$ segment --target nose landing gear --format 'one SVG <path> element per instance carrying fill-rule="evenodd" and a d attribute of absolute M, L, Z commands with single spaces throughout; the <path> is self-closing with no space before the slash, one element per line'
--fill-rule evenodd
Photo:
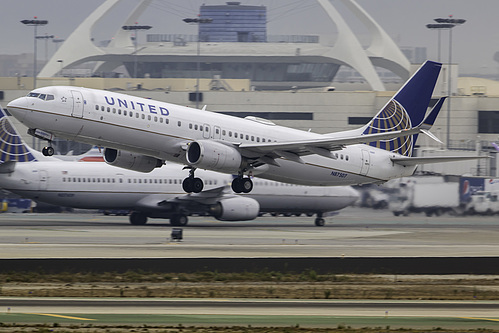
<path fill-rule="evenodd" d="M 53 156 L 55 152 L 54 148 L 50 145 L 51 146 L 45 146 L 42 150 L 42 154 L 45 156 Z"/>

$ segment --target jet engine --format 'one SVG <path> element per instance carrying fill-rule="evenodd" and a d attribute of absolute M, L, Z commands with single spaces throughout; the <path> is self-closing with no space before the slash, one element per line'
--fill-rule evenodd
<path fill-rule="evenodd" d="M 197 168 L 205 169 L 227 173 L 238 173 L 238 172 L 244 159 L 236 148 L 215 141 L 207 140 L 201 140 L 190 143 L 186 155 L 189 164 Z"/>
<path fill-rule="evenodd" d="M 110 148 L 106 148 L 104 151 L 104 158 L 105 162 L 111 165 L 122 168 L 146 173 L 151 172 L 154 168 L 158 168 L 163 165 L 163 161 L 156 158 L 144 155 L 122 150 L 118 150 Z"/>
<path fill-rule="evenodd" d="M 223 221 L 236 221 L 253 220 L 258 216 L 260 207 L 259 203 L 255 200 L 248 197 L 244 197 L 239 196 L 235 197 L 224 199 L 218 202 L 214 205 L 210 207 L 210 213 L 217 219 Z"/>

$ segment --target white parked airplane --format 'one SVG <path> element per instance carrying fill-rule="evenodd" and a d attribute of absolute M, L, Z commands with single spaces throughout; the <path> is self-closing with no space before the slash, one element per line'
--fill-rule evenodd
<path fill-rule="evenodd" d="M 185 194 L 182 189 L 183 171 L 176 165 L 170 163 L 149 173 L 120 169 L 101 162 L 62 161 L 54 157 L 46 157 L 25 145 L 0 108 L 0 175 L 0 187 L 24 197 L 56 205 L 77 208 L 117 210 L 133 210 L 130 216 L 130 223 L 136 225 L 145 224 L 148 217 L 159 218 L 169 218 L 172 225 L 185 225 L 188 221 L 188 214 L 208 214 L 220 220 L 233 221 L 255 219 L 259 213 L 298 213 L 317 214 L 315 224 L 319 226 L 324 225 L 323 213 L 338 210 L 354 203 L 358 198 L 358 192 L 348 186 L 330 187 L 315 187 L 299 186 L 264 180 L 255 180 L 259 186 L 253 193 L 244 195 L 234 195 L 227 187 L 232 179 L 230 175 L 209 171 L 201 171 L 207 189 L 197 194 Z M 88 155 L 84 155 L 83 161 L 96 161 Z"/>
<path fill-rule="evenodd" d="M 51 141 L 54 135 L 64 138 L 106 147 L 104 154 L 107 162 L 113 165 L 138 171 L 147 172 L 162 166 L 165 160 L 187 165 L 190 170 L 188 177 L 183 180 L 183 187 L 186 192 L 202 192 L 204 182 L 193 174 L 197 168 L 238 175 L 231 184 L 235 193 L 249 193 L 253 188 L 252 175 L 267 179 L 295 184 L 321 186 L 350 185 L 368 183 L 382 183 L 390 179 L 412 175 L 418 164 L 462 160 L 467 157 L 411 157 L 418 134 L 422 132 L 432 136 L 427 130 L 434 123 L 425 126 L 425 115 L 442 65 L 428 60 L 405 84 L 368 124 L 359 129 L 327 134 L 318 134 L 275 125 L 269 121 L 253 117 L 240 118 L 142 98 L 106 91 L 74 87 L 56 86 L 35 89 L 25 97 L 18 98 L 8 104 L 8 111 L 29 128 L 29 134 Z M 50 145 L 44 148 L 44 154 L 53 155 L 53 149 Z"/>

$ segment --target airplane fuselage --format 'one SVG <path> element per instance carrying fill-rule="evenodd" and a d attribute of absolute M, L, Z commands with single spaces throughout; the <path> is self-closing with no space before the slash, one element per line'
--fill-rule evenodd
<path fill-rule="evenodd" d="M 284 127 L 256 119 L 243 119 L 201 110 L 112 92 L 73 87 L 46 87 L 35 90 L 32 97 L 24 97 L 24 101 L 17 99 L 15 105 L 9 105 L 9 110 L 23 123 L 30 128 L 37 128 L 45 130 L 59 137 L 117 149 L 122 149 L 168 161 L 184 164 L 188 164 L 186 157 L 186 146 L 197 140 L 206 140 L 229 143 L 237 146 L 247 144 L 258 144 L 304 140 L 319 140 L 329 137 L 334 137 L 334 134 L 323 135 Z M 281 157 L 276 159 L 278 166 L 270 163 L 248 170 L 253 174 L 266 179 L 297 184 L 326 186 L 384 182 L 391 179 L 414 174 L 415 166 L 403 166 L 392 162 L 389 157 L 396 157 L 400 155 L 381 149 L 362 144 L 355 144 L 333 152 L 335 158 L 327 157 L 315 154 L 302 156 L 300 162 Z M 35 94 L 54 97 L 42 99 Z"/>
<path fill-rule="evenodd" d="M 62 206 L 89 209 L 133 209 L 144 210 L 165 209 L 155 204 L 164 200 L 169 200 L 186 195 L 182 188 L 183 173 L 178 165 L 168 164 L 149 173 L 143 173 L 116 168 L 101 162 L 41 162 L 17 163 L 12 167 L 6 165 L 0 166 L 0 186 L 23 197 Z M 258 179 L 254 179 L 257 185 L 252 193 L 243 195 L 259 201 L 261 212 L 326 212 L 338 210 L 352 204 L 358 197 L 357 192 L 349 187 L 319 187 L 299 186 Z M 233 177 L 225 174 L 200 170 L 200 175 L 204 180 L 206 190 L 222 187 L 230 183 Z"/>

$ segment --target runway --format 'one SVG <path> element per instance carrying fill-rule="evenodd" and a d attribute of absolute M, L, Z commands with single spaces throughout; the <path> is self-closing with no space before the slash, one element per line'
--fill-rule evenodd
<path fill-rule="evenodd" d="M 23 298 L 0 298 L 0 308 L 8 309 L 8 313 L 0 313 L 0 321 L 9 322 L 49 322 L 76 323 L 80 322 L 105 323 L 128 323 L 143 324 L 162 323 L 162 325 L 183 323 L 208 325 L 212 324 L 245 326 L 256 325 L 289 326 L 290 324 L 304 326 L 336 327 L 341 324 L 356 327 L 396 325 L 400 327 L 448 327 L 471 328 L 475 327 L 494 328 L 499 327 L 499 302 L 417 301 L 358 301 L 324 300 L 299 301 L 291 300 L 223 299 L 82 299 Z"/>
<path fill-rule="evenodd" d="M 90 214 L 0 214 L 0 258 L 138 258 L 241 257 L 404 257 L 418 256 L 433 257 L 497 256 L 499 252 L 499 218 L 478 216 L 468 217 L 443 216 L 430 218 L 421 214 L 407 217 L 395 217 L 388 211 L 354 208 L 344 209 L 336 216 L 327 219 L 325 227 L 315 227 L 311 217 L 263 217 L 247 222 L 221 222 L 209 217 L 191 217 L 189 225 L 183 228 L 183 239 L 180 243 L 170 239 L 172 228 L 165 220 L 151 220 L 146 226 L 131 226 L 127 217 Z"/>
<path fill-rule="evenodd" d="M 131 226 L 126 217 L 108 216 L 93 214 L 0 214 L 0 259 L 46 258 L 219 258 L 230 258 L 329 257 L 345 258 L 354 257 L 479 257 L 496 256 L 499 252 L 499 220 L 495 217 L 458 217 L 446 216 L 429 218 L 423 215 L 396 218 L 388 211 L 353 208 L 343 209 L 337 216 L 328 218 L 324 227 L 315 227 L 311 217 L 262 217 L 250 222 L 222 222 L 206 217 L 191 218 L 188 226 L 183 227 L 183 239 L 180 243 L 170 239 L 172 228 L 165 220 L 151 220 L 146 226 Z M 166 299 L 54 299 L 30 298 L 0 298 L 0 322 L 59 323 L 100 323 L 182 325 L 230 325 L 324 327 L 350 326 L 354 327 L 467 328 L 485 327 L 497 329 L 499 325 L 499 302 L 475 301 L 470 302 L 384 301 L 300 300 Z"/>

